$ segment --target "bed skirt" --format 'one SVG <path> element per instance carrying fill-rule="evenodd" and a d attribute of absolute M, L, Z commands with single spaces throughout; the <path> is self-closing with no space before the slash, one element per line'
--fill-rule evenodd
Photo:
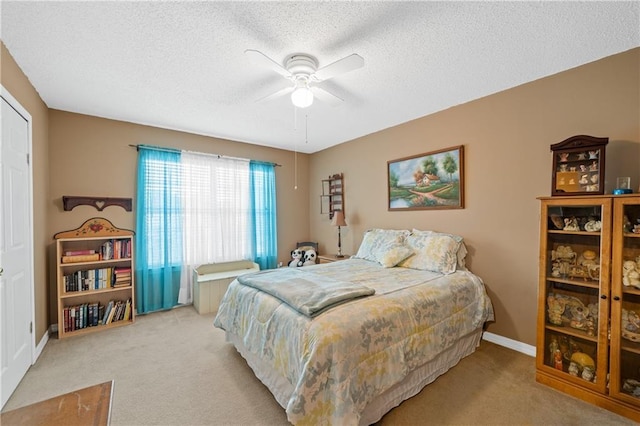
<path fill-rule="evenodd" d="M 442 352 L 435 358 L 407 375 L 403 381 L 397 384 L 378 396 L 366 406 L 360 417 L 360 425 L 369 425 L 378 421 L 388 412 L 399 405 L 403 401 L 410 398 L 418 393 L 427 385 L 454 366 L 463 358 L 473 353 L 479 345 L 482 334 L 482 327 L 461 338 L 454 344 Z M 281 406 L 286 409 L 289 399 L 295 389 L 291 383 L 259 358 L 244 347 L 242 339 L 232 333 L 226 333 L 226 338 L 228 342 L 232 343 L 254 372 L 256 376 L 270 391 Z"/>

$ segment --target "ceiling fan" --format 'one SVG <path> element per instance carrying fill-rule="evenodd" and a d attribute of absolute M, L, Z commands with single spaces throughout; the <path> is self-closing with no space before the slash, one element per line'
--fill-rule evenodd
<path fill-rule="evenodd" d="M 311 105 L 315 97 L 333 106 L 340 104 L 344 100 L 337 96 L 315 85 L 321 82 L 364 66 L 364 59 L 357 54 L 352 54 L 319 69 L 317 59 L 309 54 L 301 53 L 291 54 L 284 60 L 284 67 L 258 50 L 248 49 L 244 51 L 254 64 L 269 68 L 291 81 L 292 85 L 258 100 L 259 102 L 270 100 L 291 93 L 292 102 L 296 107 L 305 108 Z"/>

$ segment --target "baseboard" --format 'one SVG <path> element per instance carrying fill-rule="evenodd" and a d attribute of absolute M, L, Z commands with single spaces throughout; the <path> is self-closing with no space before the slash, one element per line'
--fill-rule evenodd
<path fill-rule="evenodd" d="M 35 353 L 33 354 L 32 365 L 37 361 L 49 339 L 49 337 L 50 333 L 48 332 L 46 333 L 45 333 L 40 341 L 37 345 L 35 349 Z"/>
<path fill-rule="evenodd" d="M 535 346 L 530 345 L 511 339 L 488 332 L 484 332 L 482 338 L 487 341 L 522 353 L 529 356 L 536 357 L 536 350 Z"/>

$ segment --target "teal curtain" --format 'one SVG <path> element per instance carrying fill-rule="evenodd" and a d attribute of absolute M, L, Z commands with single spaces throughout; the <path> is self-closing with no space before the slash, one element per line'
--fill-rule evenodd
<path fill-rule="evenodd" d="M 168 309 L 178 304 L 183 252 L 182 248 L 183 232 L 182 189 L 180 163 L 180 150 L 162 149 L 138 145 L 138 161 L 136 213 L 136 306 L 138 314 Z"/>
<path fill-rule="evenodd" d="M 265 163 L 251 160 L 250 165 L 249 187 L 250 195 L 251 238 L 254 255 L 254 261 L 260 265 L 260 270 L 277 268 L 277 225 L 275 165 L 271 163 Z"/>

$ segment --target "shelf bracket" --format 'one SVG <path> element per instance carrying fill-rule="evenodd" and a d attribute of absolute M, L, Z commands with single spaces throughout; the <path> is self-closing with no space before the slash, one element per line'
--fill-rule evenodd
<path fill-rule="evenodd" d="M 102 211 L 105 208 L 112 205 L 121 207 L 128 212 L 132 211 L 132 198 L 97 197 L 81 196 L 62 196 L 64 211 L 70 211 L 77 206 L 82 205 L 89 205 L 95 207 L 98 211 Z"/>

